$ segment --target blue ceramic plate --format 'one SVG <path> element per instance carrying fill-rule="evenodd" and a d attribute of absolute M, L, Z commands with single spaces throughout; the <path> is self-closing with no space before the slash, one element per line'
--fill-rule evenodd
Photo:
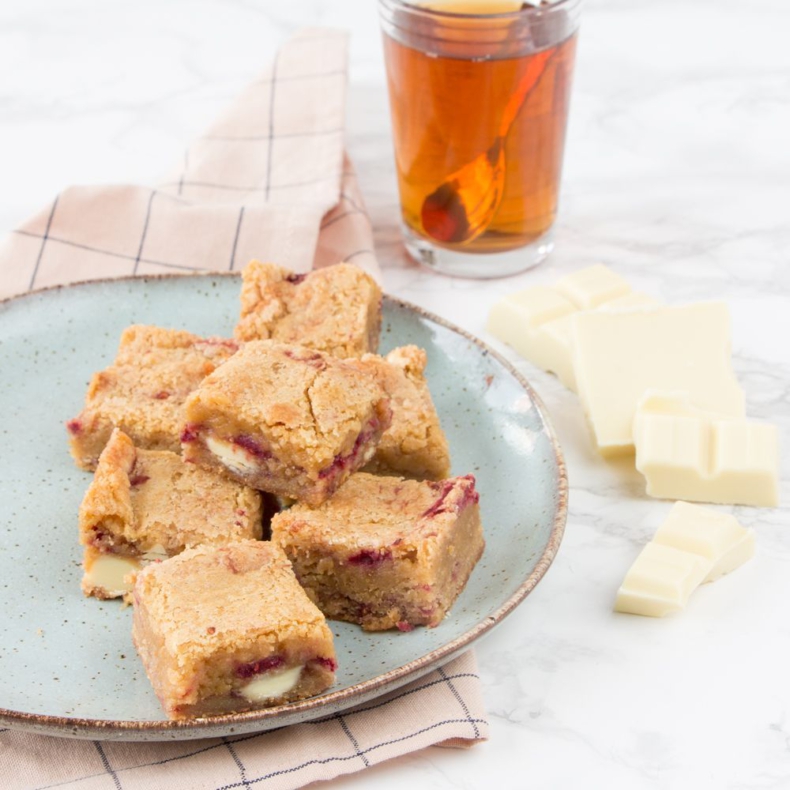
<path fill-rule="evenodd" d="M 35 292 L 0 303 L 0 482 L 0 610 L 4 627 L 0 644 L 0 724 L 54 735 L 125 740 L 185 739 L 254 732 L 330 715 L 412 681 L 464 650 L 516 607 L 541 579 L 558 549 L 566 517 L 567 480 L 560 449 L 538 397 L 513 368 L 479 341 L 438 318 L 397 300 L 385 298 L 381 351 L 412 342 L 428 351 L 428 381 L 450 444 L 454 474 L 472 473 L 477 476 L 487 548 L 465 589 L 440 627 L 401 632 L 365 633 L 352 624 L 332 623 L 340 667 L 335 687 L 319 697 L 262 711 L 184 722 L 166 721 L 130 639 L 131 609 L 81 596 L 81 550 L 77 542 L 77 512 L 90 477 L 75 467 L 68 453 L 64 422 L 79 413 L 91 373 L 112 363 L 121 331 L 132 322 L 186 329 L 200 335 L 230 335 L 236 320 L 240 282 L 236 276 L 198 275 L 97 281 Z"/>

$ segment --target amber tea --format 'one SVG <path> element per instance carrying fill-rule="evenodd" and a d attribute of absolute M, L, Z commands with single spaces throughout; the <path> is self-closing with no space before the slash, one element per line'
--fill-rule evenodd
<path fill-rule="evenodd" d="M 533 247 L 532 254 L 510 264 L 506 272 L 480 258 L 463 272 L 475 276 L 491 276 L 527 268 L 550 248 L 549 232 L 556 218 L 578 19 L 568 8 L 579 4 L 560 1 L 554 6 L 514 13 L 479 15 L 448 12 L 446 3 L 440 12 L 394 3 L 381 1 L 397 174 L 407 246 L 424 261 L 441 269 L 442 250 L 483 255 Z M 391 22 L 388 26 L 385 7 L 391 8 Z"/>

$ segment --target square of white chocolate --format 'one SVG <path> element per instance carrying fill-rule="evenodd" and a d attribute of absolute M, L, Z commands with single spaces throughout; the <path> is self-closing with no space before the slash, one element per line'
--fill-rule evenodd
<path fill-rule="evenodd" d="M 531 333 L 541 325 L 575 312 L 577 308 L 570 300 L 547 286 L 536 286 L 519 292 L 509 294 L 494 306 L 490 312 L 487 327 L 490 332 L 513 347 L 517 352 L 525 356 L 531 352 Z"/>
<path fill-rule="evenodd" d="M 646 294 L 639 292 L 632 292 L 622 296 L 618 297 L 602 304 L 597 308 L 601 311 L 606 312 L 625 310 L 650 309 L 661 306 L 662 302 Z"/>
<path fill-rule="evenodd" d="M 573 351 L 572 316 L 582 310 L 597 309 L 636 309 L 660 304 L 655 300 L 643 294 L 633 293 L 625 280 L 604 265 L 599 264 L 579 270 L 549 286 L 539 285 L 507 296 L 494 306 L 490 313 L 487 328 L 492 334 L 515 349 L 518 353 L 539 367 L 555 374 L 566 387 L 575 391 L 576 386 L 573 365 Z"/>
<path fill-rule="evenodd" d="M 579 270 L 562 278 L 555 283 L 554 288 L 573 302 L 579 310 L 585 310 L 594 309 L 612 300 L 625 296 L 631 292 L 631 288 L 626 280 L 603 264 L 597 264 Z"/>
<path fill-rule="evenodd" d="M 734 570 L 753 556 L 755 548 L 755 531 L 743 528 L 732 515 L 717 512 L 708 508 L 683 502 L 675 502 L 667 518 L 658 529 L 653 539 L 655 543 L 690 552 L 711 560 L 712 566 L 704 581 L 710 582 Z"/>
<path fill-rule="evenodd" d="M 599 451 L 605 455 L 631 453 L 633 446 L 633 423 L 637 406 L 647 390 L 684 390 L 698 407 L 730 417 L 742 417 L 744 413 L 744 396 L 731 368 L 729 314 L 725 303 L 708 302 L 675 307 L 664 306 L 653 309 L 579 312 L 573 316 L 574 369 L 578 392 Z"/>
<path fill-rule="evenodd" d="M 576 388 L 576 384 L 573 366 L 573 346 L 572 321 L 574 313 L 572 313 L 544 324 L 537 330 L 532 361 L 544 370 L 554 373 L 565 386 L 573 392 Z"/>
<path fill-rule="evenodd" d="M 742 419 L 727 419 L 692 406 L 687 393 L 662 393 L 648 391 L 638 405 L 634 420 L 633 434 L 636 451 L 636 467 L 646 478 L 646 491 L 650 496 L 703 502 L 760 506 L 774 506 L 778 504 L 778 482 L 779 470 L 778 433 L 775 425 Z"/>
<path fill-rule="evenodd" d="M 536 286 L 507 296 L 493 307 L 489 315 L 487 329 L 495 336 L 512 347 L 519 354 L 543 369 L 556 372 L 555 359 L 562 360 L 569 357 L 569 351 L 562 347 L 562 340 L 557 348 L 553 347 L 556 341 L 542 331 L 544 327 L 552 326 L 576 311 L 577 307 L 567 298 L 550 287 L 544 286 Z"/>
<path fill-rule="evenodd" d="M 630 568 L 617 594 L 614 609 L 619 612 L 657 617 L 661 617 L 683 609 L 691 593 L 707 576 L 712 566 L 712 561 L 699 555 L 650 541 L 643 549 Z"/>

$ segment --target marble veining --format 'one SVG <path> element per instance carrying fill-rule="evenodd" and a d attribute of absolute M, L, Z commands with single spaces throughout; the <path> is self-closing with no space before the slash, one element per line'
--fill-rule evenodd
<path fill-rule="evenodd" d="M 790 446 L 790 146 L 790 49 L 786 44 L 790 10 L 783 0 L 745 4 L 740 0 L 589 0 L 583 13 L 556 250 L 546 264 L 526 275 L 484 283 L 437 277 L 412 265 L 401 248 L 379 31 L 374 0 L 293 0 L 285 5 L 244 0 L 122 4 L 11 0 L 0 5 L 0 231 L 9 230 L 70 183 L 156 182 L 181 156 L 184 148 L 264 65 L 277 42 L 304 24 L 336 25 L 353 31 L 347 140 L 371 215 L 386 288 L 393 295 L 416 303 L 491 341 L 483 329 L 490 304 L 510 290 L 550 281 L 583 265 L 605 261 L 641 289 L 671 303 L 712 298 L 727 300 L 732 313 L 734 366 L 747 395 L 748 415 L 779 423 L 783 448 Z M 556 381 L 497 345 L 531 381 L 547 406 L 566 454 L 571 485 L 570 514 L 561 553 L 546 577 L 520 608 L 478 646 L 478 654 L 492 726 L 492 741 L 466 752 L 429 749 L 333 782 L 334 787 L 531 788 L 790 788 L 790 619 L 790 459 L 783 453 L 780 509 L 732 508 L 741 522 L 757 530 L 757 556 L 737 572 L 697 591 L 685 613 L 662 621 L 612 614 L 613 595 L 630 562 L 667 513 L 670 503 L 646 499 L 641 479 L 626 462 L 606 463 L 594 453 L 577 399 Z"/>

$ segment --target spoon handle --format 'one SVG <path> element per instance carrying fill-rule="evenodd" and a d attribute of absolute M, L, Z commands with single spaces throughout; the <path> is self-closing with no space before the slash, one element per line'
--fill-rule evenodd
<path fill-rule="evenodd" d="M 549 63 L 555 56 L 558 50 L 553 47 L 526 57 L 526 68 L 514 92 L 509 99 L 504 109 L 499 130 L 499 137 L 506 137 L 522 106 L 531 92 L 537 85 L 544 74 Z"/>

